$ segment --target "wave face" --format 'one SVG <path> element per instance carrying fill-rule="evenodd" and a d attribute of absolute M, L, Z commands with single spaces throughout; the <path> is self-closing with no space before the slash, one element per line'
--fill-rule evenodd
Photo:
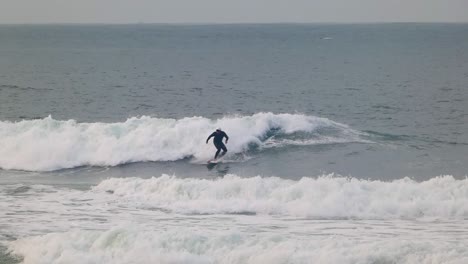
<path fill-rule="evenodd" d="M 172 176 L 165 175 L 161 177 L 148 179 L 132 178 L 113 178 L 105 180 L 95 187 L 92 191 L 112 193 L 115 199 L 130 203 L 137 207 L 186 214 L 255 214 L 276 215 L 317 219 L 392 219 L 445 218 L 463 219 L 468 217 L 468 179 L 456 180 L 451 176 L 438 177 L 422 182 L 416 182 L 407 178 L 390 182 L 360 180 L 353 178 L 334 177 L 330 175 L 317 178 L 303 178 L 298 181 L 288 180 L 275 177 L 261 178 L 263 177 L 243 178 L 231 174 L 218 180 L 188 179 L 180 179 Z"/>
<path fill-rule="evenodd" d="M 213 146 L 204 144 L 207 136 L 219 126 L 230 135 L 228 147 L 230 154 L 244 153 L 253 147 L 258 148 L 279 147 L 287 145 L 305 145 L 352 142 L 361 141 L 359 133 L 345 125 L 323 118 L 298 114 L 284 114 L 258 113 L 251 116 L 224 117 L 216 120 L 200 117 L 189 117 L 181 119 L 170 119 L 146 117 L 132 118 L 120 123 L 79 123 L 73 120 L 63 121 L 55 120 L 50 116 L 44 119 L 15 122 L 0 122 L 0 168 L 34 171 L 50 171 L 87 165 L 96 166 L 113 166 L 133 162 L 156 161 L 173 161 L 191 157 L 194 162 L 207 161 L 213 154 Z"/>

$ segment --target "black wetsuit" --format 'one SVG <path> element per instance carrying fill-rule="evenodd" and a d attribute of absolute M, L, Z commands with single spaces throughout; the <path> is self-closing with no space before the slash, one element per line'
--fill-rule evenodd
<path fill-rule="evenodd" d="M 215 131 L 207 138 L 206 142 L 208 143 L 209 139 L 212 137 L 214 137 L 213 142 L 215 146 L 217 149 L 217 151 L 214 158 L 216 159 L 218 156 L 220 151 L 223 150 L 223 153 L 220 155 L 222 156 L 227 152 L 227 148 L 226 147 L 222 141 L 225 136 L 226 140 L 226 144 L 229 138 L 225 132 L 223 131 Z"/>

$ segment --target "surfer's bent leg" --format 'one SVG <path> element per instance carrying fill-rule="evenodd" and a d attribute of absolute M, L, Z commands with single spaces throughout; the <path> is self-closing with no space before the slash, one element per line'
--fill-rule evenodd
<path fill-rule="evenodd" d="M 216 145 L 217 149 L 217 153 L 216 151 L 214 159 L 218 159 L 217 158 L 221 150 L 221 148 L 217 146 Z"/>
<path fill-rule="evenodd" d="M 221 146 L 219 143 L 220 142 L 214 142 L 214 146 L 216 147 L 217 151 L 215 155 L 214 159 L 218 159 L 217 158 L 220 152 L 222 147 Z"/>
<path fill-rule="evenodd" d="M 225 155 L 227 151 L 227 150 L 226 146 L 222 143 L 221 142 L 220 149 L 218 149 L 218 153 L 221 148 L 223 151 L 221 154 L 221 157 Z"/>

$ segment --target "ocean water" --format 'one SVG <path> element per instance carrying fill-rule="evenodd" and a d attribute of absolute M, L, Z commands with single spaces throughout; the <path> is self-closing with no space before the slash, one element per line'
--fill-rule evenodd
<path fill-rule="evenodd" d="M 266 25 L 0 25 L 0 263 L 468 263 L 468 28 L 468 24 L 365 24 L 355 25 L 274 24 Z M 220 164 L 206 165 L 216 152 L 211 143 L 205 144 L 206 137 L 219 126 L 229 135 L 228 153 Z"/>

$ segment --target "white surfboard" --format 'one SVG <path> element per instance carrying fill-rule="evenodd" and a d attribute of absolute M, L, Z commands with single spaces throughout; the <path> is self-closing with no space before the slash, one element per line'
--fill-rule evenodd
<path fill-rule="evenodd" d="M 221 162 L 224 158 L 224 156 L 222 156 L 216 159 L 212 159 L 207 162 L 209 164 L 216 164 Z"/>

